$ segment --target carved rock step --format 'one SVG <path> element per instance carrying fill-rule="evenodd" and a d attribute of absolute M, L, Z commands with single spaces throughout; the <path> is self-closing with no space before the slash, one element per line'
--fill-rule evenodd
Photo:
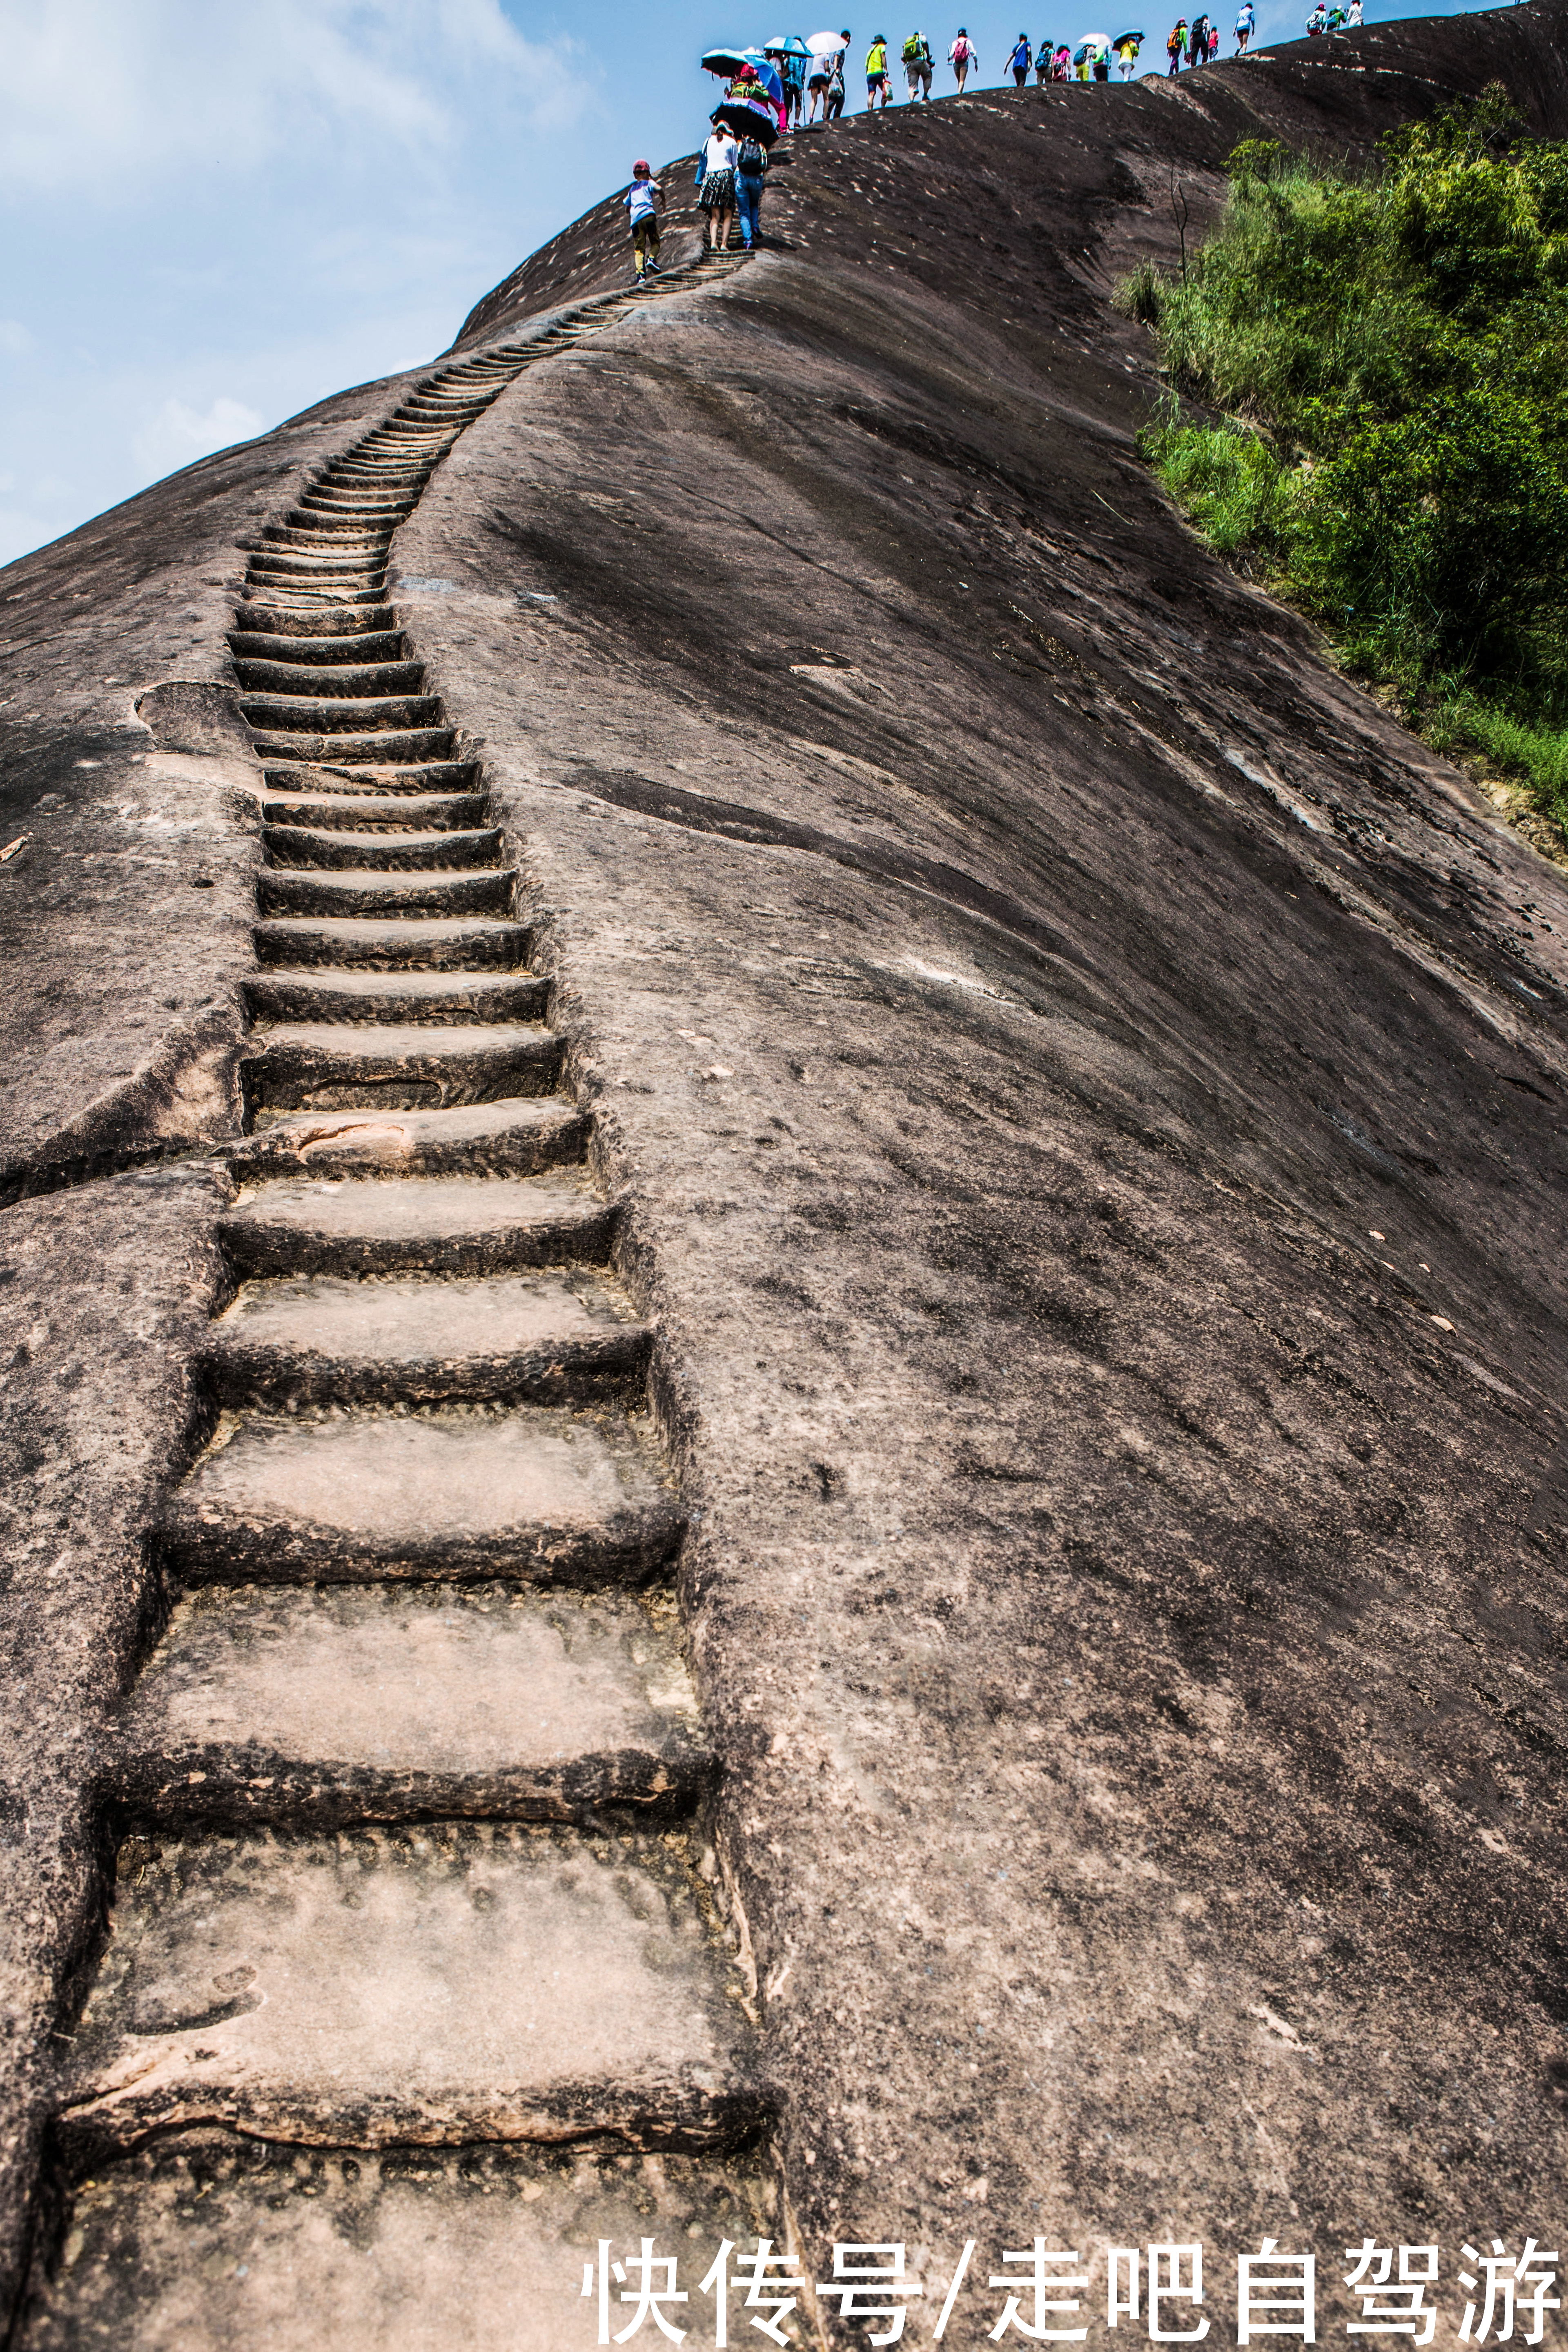
<path fill-rule="evenodd" d="M 487 797 L 482 793 L 369 793 L 349 791 L 326 798 L 317 796 L 264 800 L 261 812 L 264 824 L 353 831 L 403 831 L 419 828 L 458 832 L 479 827 L 486 814 Z"/>
<path fill-rule="evenodd" d="M 327 479 L 303 493 L 298 506 L 290 510 L 288 520 L 298 523 L 301 519 L 322 516 L 332 518 L 349 514 L 384 515 L 399 520 L 417 504 L 416 490 L 378 489 L 363 484 L 352 488 L 342 486 L 334 479 Z"/>
<path fill-rule="evenodd" d="M 401 629 L 358 630 L 331 637 L 300 636 L 287 634 L 274 636 L 258 628 L 232 631 L 227 641 L 237 662 L 278 662 L 308 667 L 314 672 L 328 667 L 335 677 L 339 667 L 397 661 L 405 657 L 406 641 Z"/>
<path fill-rule="evenodd" d="M 598 1257 L 607 1249 L 614 1216 L 584 1175 L 555 1173 L 524 1180 L 403 1177 L 391 1181 L 335 1181 L 319 1177 L 261 1183 L 245 1192 L 218 1223 L 218 1232 L 232 1263 L 242 1276 L 435 1274 L 473 1276 Z"/>
<path fill-rule="evenodd" d="M 272 920 L 257 926 L 252 935 L 258 961 L 262 965 L 328 964 L 370 971 L 465 971 L 476 967 L 509 970 L 527 963 L 531 935 L 525 925 L 478 916 L 465 920 L 372 920 L 328 918 Z"/>
<path fill-rule="evenodd" d="M 527 1176 L 583 1160 L 588 1131 L 587 1118 L 576 1106 L 558 1096 L 429 1111 L 261 1114 L 254 1135 L 236 1148 L 230 1164 L 249 1181 L 309 1173 L 318 1180 L 376 1175 L 486 1177 L 489 1175 Z"/>
<path fill-rule="evenodd" d="M 264 827 L 263 842 L 269 862 L 275 866 L 305 870 L 344 868 L 375 871 L 440 871 L 477 867 L 498 864 L 504 845 L 500 828 L 481 827 L 465 831 L 442 830 L 362 833 L 339 829 L 316 830 L 300 824 L 283 828 Z"/>
<path fill-rule="evenodd" d="M 432 875 L 371 871 L 307 872 L 280 868 L 264 870 L 258 878 L 257 902 L 262 916 L 306 916 L 406 919 L 415 913 L 450 918 L 484 914 L 505 916 L 510 912 L 517 878 L 515 868 Z"/>
<path fill-rule="evenodd" d="M 549 982 L 529 973 L 428 972 L 415 976 L 395 972 L 268 970 L 247 978 L 242 987 L 252 1019 L 287 1024 L 372 1023 L 474 1025 L 539 1021 L 544 1012 Z"/>
<path fill-rule="evenodd" d="M 341 519 L 314 518 L 302 524 L 283 523 L 265 525 L 260 541 L 251 543 L 253 551 L 268 556 L 294 551 L 385 561 L 395 524 L 366 514 Z"/>
<path fill-rule="evenodd" d="M 400 2148 L 377 2158 L 266 2145 L 208 2130 L 159 2139 L 77 2191 L 60 2268 L 22 2341 L 21 2352 L 370 2352 L 365 2316 L 374 2313 L 374 2352 L 563 2352 L 597 2341 L 597 2306 L 581 2296 L 582 2275 L 607 2240 L 617 2261 L 637 2253 L 643 2235 L 700 2255 L 698 2279 L 724 2238 L 748 2251 L 761 2236 L 785 2241 L 773 2186 L 747 2158 L 632 2157 L 609 2148 Z M 700 2296 L 677 2310 L 693 2352 L 712 2342 L 710 2304 Z M 626 2323 L 612 2301 L 612 2331 Z"/>
<path fill-rule="evenodd" d="M 282 761 L 309 763 L 417 763 L 449 761 L 455 746 L 455 732 L 447 727 L 425 730 L 370 731 L 361 734 L 326 733 L 289 733 L 258 730 L 253 733 L 254 747 L 264 761 Z"/>
<path fill-rule="evenodd" d="M 247 1418 L 226 1423 L 167 1506 L 161 1526 L 166 1559 L 184 1583 L 279 1583 L 524 1580 L 542 1584 L 643 1583 L 663 1569 L 680 1530 L 681 1516 L 650 1434 L 642 1424 L 609 1409 L 575 1412 L 540 1408 L 468 1407 L 408 1413 L 362 1412 L 313 1418 Z"/>
<path fill-rule="evenodd" d="M 342 765 L 330 761 L 292 765 L 268 764 L 262 772 L 268 791 L 331 793 L 335 798 L 349 793 L 384 796 L 432 794 L 446 792 L 476 792 L 481 778 L 478 761 L 441 761 L 379 766 L 374 763 Z"/>
<path fill-rule="evenodd" d="M 323 664 L 273 658 L 253 658 L 242 649 L 233 656 L 240 684 L 247 695 L 264 692 L 297 698 L 319 698 L 324 694 L 360 698 L 417 696 L 424 683 L 425 665 L 417 660 L 394 658 L 379 662 L 334 660 L 322 677 Z"/>
<path fill-rule="evenodd" d="M 414 694 L 360 698 L 328 695 L 243 695 L 240 709 L 247 723 L 260 730 L 329 733 L 422 728 L 439 724 L 442 717 L 440 698 L 435 695 Z"/>
<path fill-rule="evenodd" d="M 300 583 L 253 583 L 245 593 L 267 594 L 269 616 L 273 625 L 288 612 L 308 616 L 327 611 L 337 615 L 357 602 L 369 610 L 378 610 L 385 595 L 385 582 L 357 586 L 352 582 L 325 585 L 318 592 Z"/>
<path fill-rule="evenodd" d="M 560 1036 L 540 1025 L 498 1023 L 487 1025 L 361 1024 L 330 1022 L 281 1024 L 252 1034 L 239 1072 L 250 1107 L 320 1109 L 443 1108 L 497 1099 L 504 1095 L 550 1092 L 558 1081 L 563 1050 Z"/>
<path fill-rule="evenodd" d="M 118 1890 L 108 1950 L 79 2028 L 75 2079 L 60 2123 L 84 2153 L 128 2147 L 153 2128 L 216 2122 L 297 2141 L 376 2147 L 393 2142 L 550 2139 L 603 2130 L 637 2145 L 725 2145 L 758 2121 L 744 2021 L 679 1849 L 643 1832 L 595 1838 L 557 1828 L 440 1824 L 329 1837 L 218 1837 L 190 1844 L 170 1842 Z"/>
<path fill-rule="evenodd" d="M 431 1816 L 588 1821 L 610 1807 L 637 1807 L 645 1819 L 689 1812 L 712 1766 L 697 1735 L 697 1703 L 672 1631 L 673 1611 L 620 1594 L 531 1593 L 503 1587 L 342 1588 L 206 1590 L 180 1602 L 115 1738 L 110 1795 L 134 1820 L 330 1827 Z"/>
<path fill-rule="evenodd" d="M 386 632 L 398 630 L 397 614 L 389 604 L 363 605 L 356 599 L 353 605 L 336 610 L 327 606 L 304 613 L 291 606 L 274 606 L 258 599 L 236 608 L 234 635 L 247 643 L 254 631 L 257 635 L 278 635 L 320 641 L 362 635 L 369 631 Z"/>
<path fill-rule="evenodd" d="M 358 562 L 335 551 L 320 553 L 292 553 L 282 550 L 252 555 L 247 573 L 255 582 L 291 583 L 321 588 L 341 580 L 346 583 L 384 579 L 387 560 L 384 547 L 365 562 Z"/>
<path fill-rule="evenodd" d="M 434 1402 L 502 1399 L 561 1404 L 629 1389 L 646 1364 L 650 1335 L 618 1286 L 594 1269 L 575 1267 L 470 1279 L 350 1279 L 322 1276 L 247 1284 L 210 1329 L 203 1353 L 205 1370 L 223 1402 Z"/>

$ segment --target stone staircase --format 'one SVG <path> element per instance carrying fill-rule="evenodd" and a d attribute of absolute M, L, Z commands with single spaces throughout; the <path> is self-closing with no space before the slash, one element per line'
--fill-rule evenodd
<path fill-rule="evenodd" d="M 110 1806 L 122 1837 L 108 1942 L 79 2024 L 58 2135 L 68 2220 L 22 2339 L 30 2346 L 563 2346 L 596 2340 L 581 2273 L 600 2241 L 776 2233 L 743 1994 L 714 1914 L 698 1811 L 711 1773 L 682 1655 L 671 1576 L 683 1518 L 645 1393 L 650 1334 L 611 1270 L 615 1218 L 587 1169 L 588 1122 L 570 1098 L 479 760 L 458 740 L 386 594 L 392 536 L 457 438 L 521 373 L 667 289 L 725 274 L 722 261 L 584 306 L 537 338 L 445 366 L 323 474 L 252 549 L 230 647 L 264 775 L 264 837 L 237 1197 L 220 1232 L 235 1283 L 206 1349 L 216 1427 L 157 1531 L 172 1608 L 125 1713 Z"/>

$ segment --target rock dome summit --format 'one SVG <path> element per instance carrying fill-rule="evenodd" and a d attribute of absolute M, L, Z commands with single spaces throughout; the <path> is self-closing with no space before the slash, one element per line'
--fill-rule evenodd
<path fill-rule="evenodd" d="M 618 198 L 586 215 L 478 305 L 446 355 L 193 467 L 0 574 L 4 1530 L 2 2247 L 15 2345 L 562 2352 L 614 2340 L 963 2346 L 1019 2336 L 1345 2342 L 1371 2312 L 1445 2346 L 1559 2326 L 1568 2088 L 1564 1872 L 1564 1200 L 1568 888 L 1557 866 L 1183 524 L 1135 447 L 1161 393 L 1152 342 L 1110 291 L 1214 219 L 1242 139 L 1364 156 L 1391 126 L 1501 80 L 1534 131 L 1568 136 L 1567 9 L 1532 1 L 1256 53 L 1181 81 L 976 91 L 782 141 L 755 258 L 703 259 L 689 165 L 668 171 L 662 278 L 632 289 Z"/>

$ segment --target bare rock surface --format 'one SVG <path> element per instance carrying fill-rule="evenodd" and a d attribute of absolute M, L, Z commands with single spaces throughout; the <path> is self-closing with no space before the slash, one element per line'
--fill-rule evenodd
<path fill-rule="evenodd" d="M 175 2125 L 233 2123 L 249 2133 L 353 2146 L 574 2138 L 610 2128 L 632 2142 L 701 2145 L 744 2135 L 750 2103 L 744 2083 L 745 2018 L 713 1981 L 702 1915 L 678 1855 L 633 1833 L 589 1844 L 548 1829 L 437 1824 L 321 1840 L 214 1838 L 155 1849 L 121 1895 L 115 1942 L 79 2023 L 62 2127 L 94 2156 Z"/>
<path fill-rule="evenodd" d="M 1173 178 L 1201 224 L 1237 138 L 1270 134 L 1362 152 L 1392 123 L 1501 74 L 1538 129 L 1568 131 L 1562 8 L 1531 5 L 1280 49 L 1167 86 L 991 93 L 800 139 L 769 189 L 764 255 L 625 299 L 624 222 L 607 205 L 486 299 L 440 373 L 315 412 L 304 448 L 273 436 L 9 571 L 15 667 L 35 688 L 17 773 L 58 796 L 71 867 L 0 866 L 21 913 L 9 1191 L 5 1239 L 15 1706 L 5 1730 L 10 2274 L 38 2177 L 36 2340 L 165 2340 L 189 2318 L 192 2265 L 216 2283 L 193 2343 L 243 2331 L 245 2245 L 269 2250 L 262 2309 L 410 2343 L 472 2248 L 559 2282 L 598 2191 L 578 2167 L 503 2175 L 496 2142 L 577 2132 L 639 2147 L 769 2133 L 784 2231 L 817 2277 L 832 2240 L 902 2241 L 927 2296 L 980 2248 L 943 2340 L 977 2347 L 996 2321 L 981 2270 L 1036 2239 L 1079 2251 L 1100 2311 L 1107 2246 L 1201 2239 L 1227 2335 L 1236 2252 L 1266 2238 L 1319 2252 L 1325 2334 L 1347 2317 L 1330 2264 L 1363 2236 L 1445 2248 L 1479 2230 L 1551 2243 L 1564 2159 L 1563 1196 L 1568 910 L 1564 877 L 1332 667 L 1313 633 L 1200 549 L 1136 459 L 1155 386 L 1147 341 L 1106 299 L 1120 268 L 1174 252 Z M 656 1730 L 612 1731 L 631 1686 L 570 1674 L 542 1633 L 479 1651 L 416 1614 L 446 1577 L 545 1610 L 561 1574 L 613 1625 L 645 1582 L 700 1700 L 700 1758 L 657 1791 Z M 551 1316 L 614 1283 L 650 1337 L 647 1396 L 607 1401 L 591 1349 L 551 1358 L 547 1403 L 486 1384 L 486 1308 L 385 1314 L 381 1285 L 502 1282 L 549 1266 Z M 114 829 L 90 768 L 109 644 L 169 649 L 137 688 L 151 809 L 212 849 L 205 877 Z M 390 1614 L 428 1669 L 384 1679 L 398 1734 L 367 1759 L 363 1693 L 333 1729 L 303 1651 L 290 1716 L 242 1589 L 266 1584 L 374 1681 Z M 262 994 L 310 971 L 463 975 L 460 1018 L 369 1022 L 352 989 L 309 1007 Z M 176 1660 L 245 1721 L 207 1752 L 231 1813 L 176 1804 Z M 279 478 L 237 603 L 185 604 L 184 554 L 227 532 L 266 465 Z M 313 1283 L 367 1393 L 291 1394 L 288 1317 Z M 420 2189 L 340 2152 L 422 2136 L 481 2151 Z M 745 2203 L 748 2156 L 681 2204 L 628 2170 L 649 2227 Z M 570 1698 L 573 1788 L 527 1743 L 551 1688 Z M 222 1337 L 256 1313 L 273 1339 L 226 1399 Z M 538 1033 L 479 990 L 481 973 L 547 988 Z M 494 1817 L 426 1825 L 405 1816 L 480 1785 Z M 203 1136 L 222 1157 L 78 1181 Z M 253 824 L 258 799 L 337 802 L 330 822 Z M 679 1817 L 667 1845 L 611 1818 L 655 1795 Z M 49 1005 L 91 932 L 86 1020 Z M 592 2306 L 547 2304 L 561 2344 L 593 2340 Z M 194 1026 L 181 981 L 198 965 L 219 992 Z M 486 804 L 398 824 L 395 798 Z M 489 2280 L 470 2293 L 473 2341 L 500 2327 Z M 407 1381 L 370 1393 L 396 1325 Z M 485 1402 L 425 1392 L 467 1363 Z M 530 1996 L 561 1982 L 542 2053 Z M 286 2194 L 283 2140 L 320 2148 Z M 214 633 L 177 664 L 174 614 Z M 91 623 L 53 610 L 79 577 Z"/>
<path fill-rule="evenodd" d="M 446 1814 L 572 1819 L 613 1806 L 687 1811 L 709 1762 L 696 1738 L 696 1698 L 671 1628 L 656 1607 L 611 1593 L 536 1595 L 499 1584 L 491 1588 L 205 1590 L 178 1607 L 129 1707 L 112 1780 L 117 1799 L 135 1818 L 191 1816 L 316 1822 Z"/>
<path fill-rule="evenodd" d="M 193 1580 L 268 1578 L 293 1581 L 423 1577 L 479 1578 L 507 1571 L 547 1581 L 646 1575 L 668 1555 L 680 1516 L 641 1425 L 608 1411 L 588 1417 L 542 1409 L 476 1407 L 438 1412 L 266 1417 L 224 1425 L 163 1521 L 163 1546 L 181 1574 Z"/>
<path fill-rule="evenodd" d="M 597 2299 L 582 2295 L 583 2271 L 597 2268 L 601 2242 L 635 2246 L 647 2233 L 662 2245 L 747 2242 L 780 2232 L 774 2184 L 758 2168 L 682 2156 L 638 2157 L 600 2148 L 543 2152 L 517 2147 L 455 2155 L 431 2147 L 378 2157 L 230 2142 L 219 2134 L 186 2133 L 158 2142 L 80 2194 L 56 2293 L 25 2339 L 29 2352 L 121 2352 L 132 2340 L 140 2352 L 251 2352 L 258 2341 L 323 2352 L 370 2341 L 382 2352 L 447 2352 L 455 2341 L 476 2352 L 552 2352 L 597 2336 Z M 696 2297 L 677 2318 L 694 2347 L 713 2345 L 710 2310 Z M 612 2300 L 613 2326 L 630 2317 Z"/>

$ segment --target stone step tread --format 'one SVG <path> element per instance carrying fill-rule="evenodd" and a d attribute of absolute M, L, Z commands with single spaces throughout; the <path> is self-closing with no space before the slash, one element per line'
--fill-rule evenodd
<path fill-rule="evenodd" d="M 269 862 L 279 870 L 467 871 L 500 862 L 505 838 L 500 826 L 408 828 L 359 832 L 344 826 L 313 827 L 298 823 L 283 827 L 263 826 L 263 845 Z"/>
<path fill-rule="evenodd" d="M 317 963 L 324 967 L 376 969 L 385 971 L 468 969 L 473 963 L 508 970 L 527 963 L 531 942 L 529 927 L 500 917 L 478 914 L 458 919 L 335 917 L 279 917 L 257 925 L 252 932 L 259 961 L 266 965 Z"/>
<path fill-rule="evenodd" d="M 255 1132 L 232 1150 L 229 1159 L 237 1175 L 249 1181 L 306 1173 L 327 1180 L 392 1174 L 399 1178 L 461 1176 L 481 1181 L 487 1174 L 530 1175 L 581 1160 L 587 1132 L 586 1116 L 561 1096 L 542 1096 L 435 1109 L 344 1112 L 293 1111 L 267 1113 L 258 1118 Z"/>
<path fill-rule="evenodd" d="M 672 1608 L 623 1594 L 534 1593 L 504 1587 L 207 1589 L 179 1602 L 114 1734 L 113 1793 L 140 1818 L 297 1822 L 302 1826 L 412 1817 L 416 1811 L 580 1820 L 618 1804 L 677 1812 L 689 1803 L 711 1767 L 699 1735 L 697 1700 L 673 1631 Z"/>
<path fill-rule="evenodd" d="M 451 759 L 457 736 L 451 727 L 374 730 L 363 733 L 335 732 L 307 733 L 258 726 L 252 721 L 254 748 L 266 764 L 280 760 L 301 764 L 420 764 Z"/>
<path fill-rule="evenodd" d="M 415 796 L 435 792 L 473 793 L 479 784 L 479 762 L 469 759 L 388 763 L 361 762 L 339 766 L 329 760 L 286 764 L 269 761 L 262 772 L 268 790 L 287 793 L 329 792 L 335 798 L 378 795 L 388 797 Z"/>
<path fill-rule="evenodd" d="M 395 917 L 401 906 L 416 905 L 453 918 L 467 911 L 503 915 L 509 908 L 517 879 L 516 868 L 482 868 L 434 874 L 415 871 L 342 869 L 330 871 L 266 868 L 258 879 L 258 896 L 264 914 L 333 915 L 337 913 Z"/>
<path fill-rule="evenodd" d="M 399 632 L 398 615 L 390 605 L 369 607 L 357 603 L 339 609 L 322 608 L 303 615 L 293 606 L 271 606 L 258 598 L 237 608 L 230 641 L 275 636 L 320 642 L 357 636 L 366 633 Z M 279 618 L 286 625 L 274 630 L 268 624 Z"/>
<path fill-rule="evenodd" d="M 218 1222 L 225 1238 L 237 1237 L 251 1227 L 334 1236 L 436 1241 L 451 1235 L 506 1232 L 517 1225 L 584 1216 L 602 1205 L 586 1175 L 560 1173 L 531 1179 L 447 1178 L 347 1181 L 314 1177 L 269 1181 L 244 1189 Z"/>
<path fill-rule="evenodd" d="M 320 698 L 324 695 L 359 700 L 371 697 L 418 695 L 424 685 L 425 665 L 405 656 L 360 663 L 300 663 L 258 656 L 243 652 L 232 656 L 242 689 L 248 695 L 264 691 L 292 697 Z"/>
<path fill-rule="evenodd" d="M 286 727 L 290 732 L 299 730 L 374 732 L 380 727 L 418 727 L 437 722 L 442 709 L 439 695 L 419 693 L 355 696 L 253 693 L 241 689 L 241 712 L 254 724 Z"/>
<path fill-rule="evenodd" d="M 433 1060 L 518 1052 L 555 1052 L 560 1040 L 540 1022 L 497 1022 L 479 1025 L 456 1024 L 448 1028 L 425 1023 L 287 1021 L 252 1031 L 247 1041 L 247 1061 L 273 1061 L 293 1057 L 337 1059 L 356 1064 L 370 1060 L 393 1062 Z"/>
<path fill-rule="evenodd" d="M 340 637 L 360 628 L 395 628 L 398 617 L 384 599 L 384 591 L 357 591 L 338 600 L 325 595 L 302 595 L 295 591 L 285 591 L 278 595 L 258 595 L 256 588 L 246 588 L 245 600 L 235 611 L 235 625 L 243 629 L 247 617 L 265 616 L 267 635 L 287 635 L 287 628 L 279 629 L 279 624 L 294 621 L 302 637 Z M 311 628 L 321 621 L 327 621 L 327 628 Z"/>
<path fill-rule="evenodd" d="M 159 1527 L 166 1558 L 184 1581 L 232 1584 L 497 1579 L 569 1584 L 639 1583 L 661 1570 L 681 1527 L 680 1511 L 649 1429 L 615 1409 L 474 1405 L 402 1412 L 363 1409 L 321 1415 L 222 1415 L 213 1443 L 167 1503 Z"/>
<path fill-rule="evenodd" d="M 354 832 L 373 830 L 401 832 L 413 828 L 457 832 L 479 830 L 486 813 L 486 795 L 481 793 L 385 793 L 343 791 L 328 797 L 302 793 L 290 798 L 265 798 L 260 810 L 264 824 Z"/>
<path fill-rule="evenodd" d="M 355 668 L 381 662 L 397 662 L 407 658 L 403 630 L 385 628 L 317 637 L 236 630 L 228 634 L 227 642 L 237 659 L 251 662 L 279 662 L 331 677 L 342 667 Z"/>
<path fill-rule="evenodd" d="M 645 1361 L 650 1333 L 617 1285 L 598 1270 L 575 1266 L 473 1278 L 350 1278 L 328 1276 L 246 1283 L 210 1329 L 202 1354 L 218 1395 L 231 1403 L 265 1396 L 291 1396 L 309 1402 L 438 1402 L 445 1399 L 510 1396 L 557 1402 L 595 1383 L 626 1381 Z"/>
<path fill-rule="evenodd" d="M 744 2018 L 681 1850 L 643 1831 L 596 1839 L 543 1825 L 441 1824 L 328 1835 L 214 1836 L 142 1849 L 117 1890 L 108 1946 L 79 2023 L 62 2123 L 77 2147 L 115 2148 L 178 2125 L 224 2123 L 249 2133 L 369 2147 L 395 2143 L 560 2137 L 590 2130 L 720 2146 L 758 2116 Z"/>
<path fill-rule="evenodd" d="M 786 2241 L 773 2181 L 753 2156 L 614 2155 L 602 2147 L 409 2147 L 365 2163 L 353 2155 L 244 2141 L 211 2129 L 158 2137 L 77 2188 L 64 2248 L 18 2346 L 25 2352 L 247 2352 L 264 2345 L 299 2352 L 363 2352 L 371 2312 L 375 2352 L 555 2352 L 595 2340 L 596 2312 L 579 2289 L 605 2239 L 618 2261 L 636 2254 L 649 2231 L 660 2248 Z M 699 2327 L 706 2299 L 680 2308 L 675 2326 Z M 689 2336 L 694 2352 L 712 2338 L 707 2330 Z"/>
<path fill-rule="evenodd" d="M 319 1024 L 331 1021 L 395 1023 L 413 1026 L 441 1022 L 474 1024 L 539 1020 L 550 983 L 545 979 L 524 972 L 439 971 L 418 973 L 349 971 L 307 966 L 296 969 L 271 967 L 245 980 L 244 992 L 252 1017 L 289 1024 Z"/>

